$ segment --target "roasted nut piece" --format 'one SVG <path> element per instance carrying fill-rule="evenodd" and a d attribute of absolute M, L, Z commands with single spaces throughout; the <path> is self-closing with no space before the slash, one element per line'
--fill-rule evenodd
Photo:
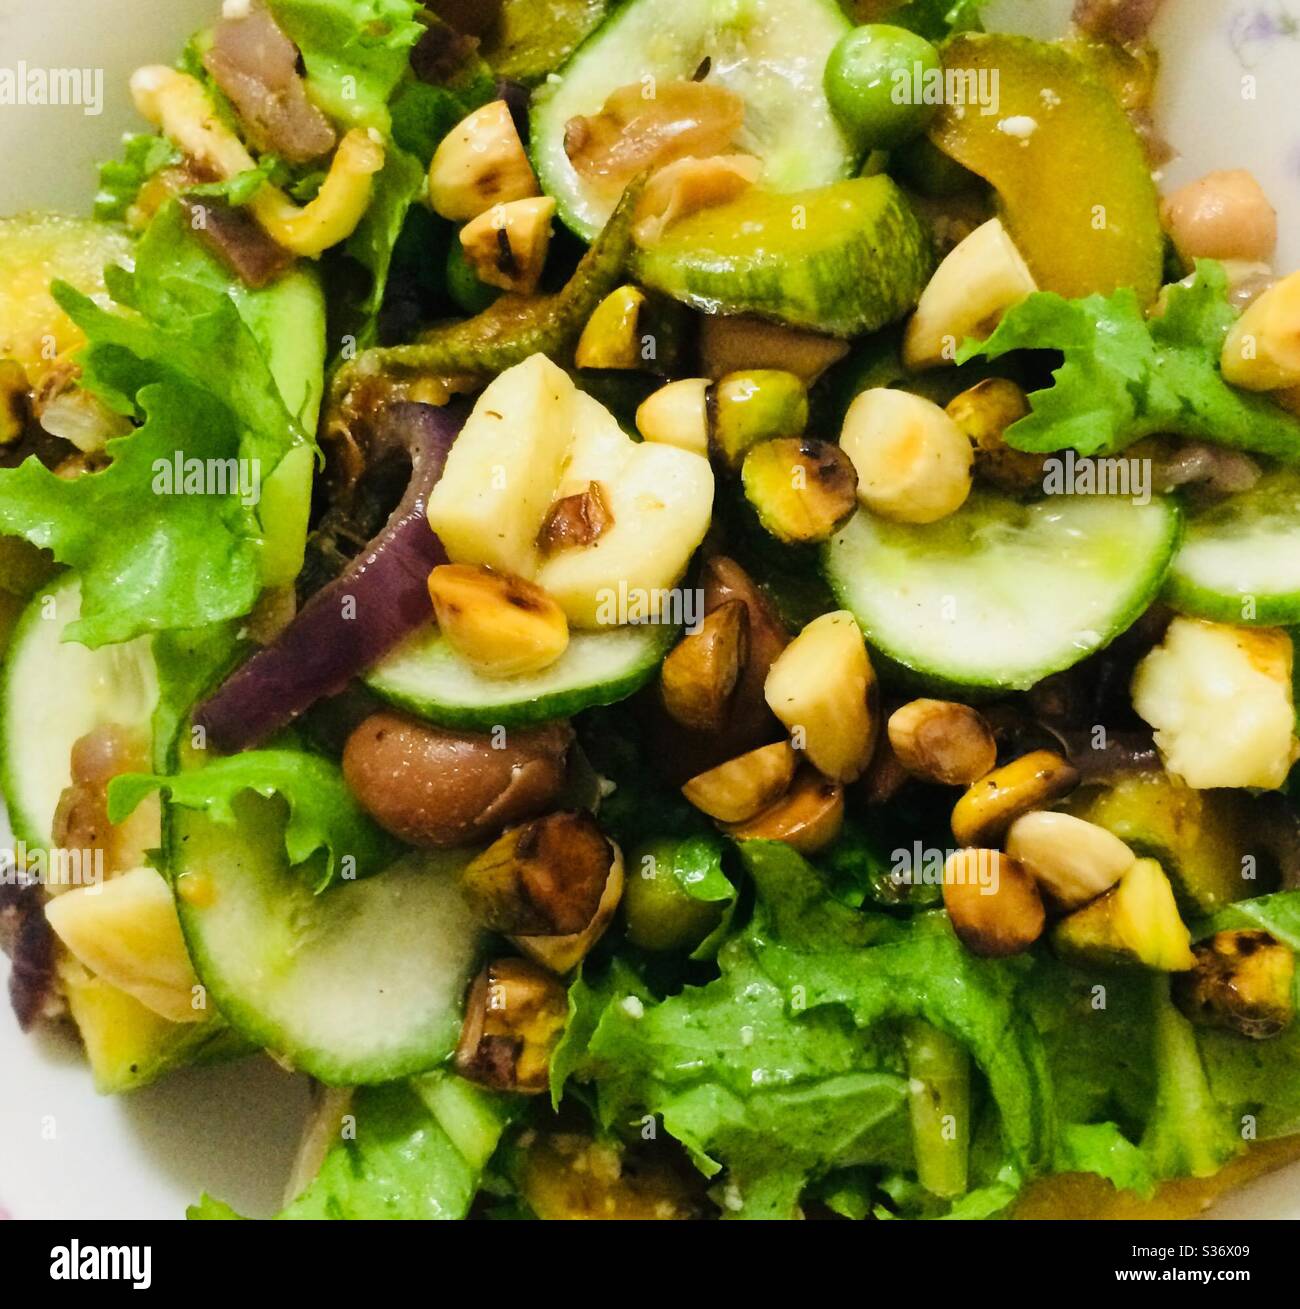
<path fill-rule="evenodd" d="M 704 378 L 686 378 L 669 383 L 655 391 L 642 402 L 636 413 L 636 426 L 643 440 L 671 445 L 707 457 L 709 450 L 709 380 Z"/>
<path fill-rule="evenodd" d="M 386 711 L 367 717 L 349 736 L 341 759 L 345 779 L 359 802 L 385 829 L 417 846 L 461 846 L 493 837 L 507 825 L 528 819 L 552 805 L 565 783 L 565 759 L 573 734 L 567 723 L 509 731 L 502 749 L 490 734 L 451 732 Z"/>
<path fill-rule="evenodd" d="M 0 446 L 12 443 L 22 437 L 29 409 L 29 385 L 25 370 L 14 360 L 0 359 Z"/>
<path fill-rule="evenodd" d="M 568 936 L 585 930 L 596 914 L 616 856 L 615 846 L 601 832 L 590 812 L 556 812 L 509 830 L 465 867 L 460 876 L 467 901 L 484 925 L 494 931 L 521 935 Z"/>
<path fill-rule="evenodd" d="M 428 580 L 428 589 L 439 628 L 453 649 L 477 671 L 486 677 L 510 677 L 541 670 L 558 660 L 568 646 L 569 635 L 566 617 L 554 599 L 534 583 L 516 575 L 477 565 L 447 564 L 433 569 Z"/>
<path fill-rule="evenodd" d="M 1198 259 L 1271 261 L 1276 248 L 1278 230 L 1277 215 L 1255 177 L 1245 169 L 1212 171 L 1163 199 L 1161 206 L 1161 220 L 1188 270 Z"/>
<path fill-rule="evenodd" d="M 428 176 L 430 204 L 439 215 L 457 222 L 476 218 L 496 204 L 538 195 L 537 183 L 505 100 L 497 100 L 480 107 L 459 123 L 443 140 L 433 155 Z"/>
<path fill-rule="evenodd" d="M 533 963 L 519 959 L 504 959 L 488 964 L 470 987 L 462 1031 L 455 1057 L 456 1070 L 467 1079 L 496 1090 L 535 1094 L 547 1090 L 550 1058 L 567 1022 L 567 992 L 559 980 Z"/>
<path fill-rule="evenodd" d="M 725 825 L 724 830 L 736 840 L 771 840 L 784 842 L 800 853 L 813 855 L 836 839 L 843 825 L 844 809 L 843 788 L 811 769 L 804 769 L 797 776 L 787 793 L 773 805 L 744 822 Z"/>
<path fill-rule="evenodd" d="M 644 367 L 640 326 L 641 315 L 646 299 L 644 292 L 634 285 L 625 285 L 612 292 L 599 304 L 584 328 L 575 350 L 575 363 L 578 368 L 636 370 Z"/>
<path fill-rule="evenodd" d="M 997 747 L 992 731 L 977 711 L 960 703 L 930 699 L 917 699 L 899 708 L 888 720 L 888 734 L 891 745 L 902 767 L 910 774 L 923 780 L 944 785 L 968 785 L 989 773 L 996 764 Z"/>
<path fill-rule="evenodd" d="M 536 291 L 548 255 L 555 201 L 548 197 L 532 197 L 497 204 L 465 225 L 458 236 L 466 259 L 480 282 L 517 294 L 530 295 Z"/>
<path fill-rule="evenodd" d="M 581 548 L 593 545 L 614 523 L 607 496 L 599 481 L 591 481 L 585 491 L 563 497 L 554 502 L 539 531 L 538 543 L 544 555 L 549 555 L 570 548 Z"/>
<path fill-rule="evenodd" d="M 664 1155 L 658 1143 L 629 1145 L 567 1131 L 534 1133 L 524 1149 L 519 1190 L 530 1211 L 543 1221 L 590 1220 L 683 1220 L 703 1217 L 711 1209 L 694 1168 L 674 1169 L 672 1157 Z"/>
<path fill-rule="evenodd" d="M 684 637 L 665 659 L 661 672 L 661 690 L 664 707 L 677 722 L 699 731 L 717 731 L 722 725 L 748 655 L 749 616 L 747 608 L 741 600 L 731 600 L 706 615 L 700 631 Z"/>
<path fill-rule="evenodd" d="M 624 895 L 626 881 L 623 856 L 617 845 L 612 843 L 614 858 L 595 915 L 580 932 L 561 936 L 511 936 L 510 941 L 526 956 L 557 975 L 567 974 L 582 961 L 608 929 Z"/>
<path fill-rule="evenodd" d="M 776 538 L 787 544 L 805 544 L 827 540 L 852 514 L 856 507 L 857 473 L 847 455 L 834 444 L 808 437 L 786 437 L 763 442 L 746 453 L 742 469 L 742 484 L 746 498 L 755 509 L 762 525 Z"/>
<path fill-rule="evenodd" d="M 668 839 L 651 844 L 637 851 L 629 871 L 623 911 L 628 939 L 637 947 L 653 952 L 689 951 L 697 947 L 719 922 L 722 910 L 719 904 L 696 899 L 687 892 L 674 869 L 679 842 Z"/>
<path fill-rule="evenodd" d="M 1132 850 L 1117 836 L 1100 826 L 1069 814 L 1049 811 L 1036 811 L 1025 814 L 1013 823 L 1006 836 L 1006 852 L 1029 871 L 1054 906 L 1067 912 L 1080 907 L 1110 889 L 1131 866 L 1136 857 Z"/>
<path fill-rule="evenodd" d="M 1275 1037 L 1290 1025 L 1294 1015 L 1294 955 L 1291 949 L 1265 931 L 1257 930 L 1222 931 L 1191 947 L 1196 961 L 1193 971 L 1175 978 L 1172 998 L 1185 1015 L 1197 1025 L 1225 1029 L 1256 1040 Z"/>
<path fill-rule="evenodd" d="M 794 374 L 778 369 L 763 369 L 730 374 L 716 383 L 711 396 L 711 447 L 719 461 L 727 468 L 738 469 L 749 449 L 760 442 L 779 436 L 797 436 L 803 433 L 808 420 L 808 403 L 806 387 Z"/>
<path fill-rule="evenodd" d="M 1194 964 L 1188 931 L 1180 918 L 1171 885 L 1161 866 L 1154 859 L 1137 859 L 1111 890 L 1059 921 L 1052 932 L 1053 949 L 1066 960 L 1091 967 L 1143 968 L 1155 971 L 1174 972 L 1190 970 Z"/>
<path fill-rule="evenodd" d="M 1003 435 L 1007 428 L 1029 414 L 1030 406 L 1023 390 L 1009 379 L 987 378 L 953 398 L 946 407 L 946 412 L 971 442 L 974 452 L 976 475 L 1013 494 L 1042 489 L 1045 455 L 1016 450 L 1007 444 Z"/>
<path fill-rule="evenodd" d="M 944 867 L 943 900 L 955 933 L 969 952 L 984 957 L 1000 957 L 1019 953 L 1029 948 L 1042 934 L 1045 924 L 1045 911 L 1039 891 L 1031 875 L 1018 862 L 992 849 L 964 849 L 950 855 Z"/>
<path fill-rule="evenodd" d="M 1271 391 L 1300 386 L 1300 273 L 1293 273 L 1262 294 L 1232 326 L 1225 340 L 1221 356 L 1222 375 L 1231 384 L 1252 390 Z"/>
<path fill-rule="evenodd" d="M 722 822 L 743 822 L 774 803 L 785 791 L 793 778 L 797 760 L 796 753 L 788 741 L 781 741 L 754 750 L 697 775 L 682 787 L 682 794 L 697 809 Z"/>
<path fill-rule="evenodd" d="M 690 157 L 676 160 L 655 172 L 647 183 L 638 206 L 633 232 L 634 240 L 642 247 L 653 245 L 672 224 L 704 209 L 721 205 L 737 198 L 758 179 L 762 171 L 762 161 L 751 155 L 727 154 L 704 158 Z"/>
<path fill-rule="evenodd" d="M 1049 750 L 1038 750 L 1025 755 L 991 772 L 970 786 L 954 807 L 951 823 L 954 836 L 962 846 L 989 846 L 997 843 L 1017 818 L 1033 809 L 1043 808 L 1073 789 L 1079 779 L 1078 771 L 1062 757 Z"/>
<path fill-rule="evenodd" d="M 809 623 L 773 663 L 764 688 L 769 707 L 791 732 L 796 749 L 804 749 L 810 762 L 827 777 L 848 782 L 860 776 L 872 756 L 876 734 L 878 689 L 860 628 L 849 611 L 837 611 L 823 615 Z"/>

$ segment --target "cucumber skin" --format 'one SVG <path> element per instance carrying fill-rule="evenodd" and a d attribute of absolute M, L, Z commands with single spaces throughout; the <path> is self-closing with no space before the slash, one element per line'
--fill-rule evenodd
<path fill-rule="evenodd" d="M 392 706 L 441 727 L 487 732 L 496 727 L 516 728 L 531 727 L 570 717 L 586 709 L 611 705 L 628 698 L 647 684 L 654 676 L 677 635 L 676 629 L 665 629 L 665 635 L 658 649 L 647 654 L 645 662 L 618 678 L 592 686 L 551 693 L 489 708 L 460 706 L 384 687 L 382 677 L 366 678 L 364 683 L 369 691 Z"/>
<path fill-rule="evenodd" d="M 843 243 L 802 257 L 786 258 L 779 253 L 746 257 L 698 250 L 674 256 L 671 236 L 640 255 L 633 266 L 643 282 L 705 313 L 752 314 L 785 324 L 845 338 L 871 333 L 904 316 L 914 307 L 934 268 L 932 241 L 902 192 L 886 177 L 857 180 L 877 187 L 883 192 L 873 227 L 841 228 L 847 235 Z M 912 267 L 916 274 L 901 286 L 892 279 L 890 269 Z M 791 193 L 791 204 L 815 193 Z"/>
<path fill-rule="evenodd" d="M 564 188 L 553 185 L 544 144 L 547 139 L 549 97 L 544 94 L 546 83 L 545 79 L 533 96 L 529 116 L 529 158 L 544 194 L 556 202 L 556 215 L 562 224 L 581 240 L 590 244 L 600 230 L 580 217 L 570 205 Z M 594 48 L 603 38 L 615 34 L 620 19 L 644 0 L 613 0 L 605 18 L 572 53 L 566 61 L 551 75 L 563 82 L 579 65 L 589 46 Z M 811 4 L 842 22 L 844 35 L 854 28 L 838 0 L 807 0 Z M 847 179 L 856 175 L 863 151 L 856 150 L 845 158 L 839 178 Z M 682 76 L 690 76 L 685 69 Z"/>
<path fill-rule="evenodd" d="M 1242 617 L 1242 596 L 1231 596 L 1202 587 L 1171 569 L 1160 598 L 1181 615 L 1237 626 L 1292 626 L 1300 623 L 1300 591 L 1255 599 L 1255 617 Z"/>
<path fill-rule="evenodd" d="M 822 572 L 837 602 L 854 614 L 870 650 L 873 666 L 884 683 L 906 690 L 956 696 L 980 702 L 991 701 L 1010 691 L 1027 691 L 1047 677 L 1066 670 L 1103 649 L 1131 626 L 1161 594 L 1164 583 L 1182 540 L 1184 527 L 1182 512 L 1176 501 L 1165 497 L 1164 503 L 1173 521 L 1160 562 L 1152 568 L 1148 583 L 1119 614 L 1094 647 L 1077 651 L 1068 661 L 1037 671 L 1029 679 L 995 680 L 963 679 L 921 667 L 903 655 L 890 653 L 877 642 L 870 628 L 854 610 L 847 588 L 836 580 L 835 573 L 828 563 L 835 538 L 821 546 Z"/>
<path fill-rule="evenodd" d="M 13 835 L 30 848 L 45 848 L 51 843 L 51 833 L 41 831 L 39 826 L 17 803 L 15 798 L 19 793 L 12 771 L 16 766 L 15 754 L 6 747 L 10 734 L 9 711 L 14 655 L 21 646 L 31 624 L 42 620 L 39 611 L 41 598 L 51 590 L 53 583 L 40 588 L 24 608 L 15 625 L 4 653 L 3 668 L 0 678 L 0 792 L 4 798 Z"/>

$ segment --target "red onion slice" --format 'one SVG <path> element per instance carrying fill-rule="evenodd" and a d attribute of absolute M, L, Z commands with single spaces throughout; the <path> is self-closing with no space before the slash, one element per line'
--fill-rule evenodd
<path fill-rule="evenodd" d="M 196 713 L 194 722 L 205 729 L 209 743 L 224 754 L 256 747 L 320 699 L 341 692 L 355 675 L 372 664 L 433 614 L 426 581 L 433 568 L 448 561 L 444 549 L 426 520 L 427 495 L 442 473 L 446 458 L 464 417 L 464 410 L 401 402 L 387 407 L 379 421 L 379 445 L 400 444 L 411 456 L 411 477 L 402 499 L 383 528 L 337 578 L 315 594 L 276 639 L 243 664 Z"/>

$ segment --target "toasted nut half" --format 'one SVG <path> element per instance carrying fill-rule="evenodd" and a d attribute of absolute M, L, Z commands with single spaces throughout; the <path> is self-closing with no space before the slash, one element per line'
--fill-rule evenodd
<path fill-rule="evenodd" d="M 1030 872 L 1052 904 L 1067 912 L 1082 906 L 1108 890 L 1122 877 L 1135 860 L 1135 854 L 1119 837 L 1096 824 L 1069 814 L 1043 810 L 1024 814 L 1011 825 L 1006 838 L 1006 852 Z"/>
<path fill-rule="evenodd" d="M 1013 493 L 1042 489 L 1046 456 L 1014 449 L 1006 443 L 1003 435 L 1007 428 L 1029 414 L 1030 408 L 1025 392 L 1015 383 L 1005 378 L 987 378 L 953 398 L 946 407 L 946 412 L 973 444 L 976 474 L 994 485 Z"/>
<path fill-rule="evenodd" d="M 485 926 L 495 931 L 519 935 L 566 936 L 584 931 L 596 914 L 617 854 L 614 845 L 603 835 L 590 812 L 578 811 L 553 813 L 507 831 L 462 870 L 461 881 L 468 902 Z"/>
<path fill-rule="evenodd" d="M 973 454 L 969 440 L 946 413 L 926 397 L 890 388 L 872 388 L 856 396 L 846 414 L 839 442 L 858 472 L 858 498 L 869 511 L 893 521 L 926 524 L 953 514 L 964 503 L 970 491 Z"/>
<path fill-rule="evenodd" d="M 466 259 L 480 282 L 526 296 L 535 292 L 542 275 L 549 247 L 555 203 L 550 197 L 531 197 L 497 204 L 466 224 L 458 236 Z"/>
<path fill-rule="evenodd" d="M 1253 1039 L 1265 1039 L 1277 1036 L 1290 1025 L 1294 1016 L 1294 954 L 1290 948 L 1263 930 L 1222 931 L 1192 947 L 1196 962 L 1192 971 L 1175 978 L 1173 992 L 1175 1003 L 1190 1020 L 1198 1025 L 1225 1029 Z"/>
<path fill-rule="evenodd" d="M 1300 386 L 1300 273 L 1293 273 L 1260 296 L 1233 325 L 1225 340 L 1221 356 L 1222 376 L 1231 384 L 1253 390 L 1269 391 Z"/>
<path fill-rule="evenodd" d="M 430 163 L 428 179 L 430 204 L 439 215 L 457 222 L 476 218 L 496 204 L 538 195 L 537 182 L 505 100 L 496 100 L 480 107 L 459 123 L 440 143 Z"/>
<path fill-rule="evenodd" d="M 1023 814 L 1048 805 L 1074 788 L 1080 778 L 1077 770 L 1062 757 L 1047 749 L 1029 753 L 995 770 L 971 785 L 954 807 L 951 821 L 954 836 L 962 846 L 988 846 L 999 842 L 1012 823 Z"/>
<path fill-rule="evenodd" d="M 568 1020 L 567 992 L 559 980 L 535 964 L 521 959 L 501 959 L 487 965 L 474 981 L 469 992 L 460 1040 L 454 1057 L 459 1075 L 495 1090 L 537 1093 L 547 1090 L 550 1058 Z"/>
<path fill-rule="evenodd" d="M 984 957 L 999 957 L 1017 954 L 1029 948 L 1042 934 L 1045 924 L 1045 910 L 1034 878 L 1015 860 L 993 849 L 963 849 L 950 854 L 944 867 L 943 900 L 955 933 L 969 952 Z"/>
<path fill-rule="evenodd" d="M 715 385 L 711 400 L 711 447 L 722 464 L 733 470 L 739 468 L 748 450 L 758 443 L 779 436 L 797 436 L 803 433 L 808 420 L 807 390 L 797 376 L 782 369 L 762 369 L 729 374 Z"/>
<path fill-rule="evenodd" d="M 747 608 L 741 600 L 731 600 L 706 615 L 698 632 L 685 636 L 665 659 L 661 672 L 661 691 L 665 708 L 678 723 L 700 731 L 716 731 L 722 726 L 734 691 L 748 655 L 749 614 Z"/>
<path fill-rule="evenodd" d="M 747 452 L 742 469 L 742 484 L 746 498 L 753 505 L 763 526 L 776 538 L 788 544 L 805 544 L 827 540 L 852 514 L 856 507 L 857 473 L 847 455 L 834 444 L 808 437 L 785 437 L 761 443 Z"/>
<path fill-rule="evenodd" d="M 687 378 L 669 383 L 655 391 L 642 402 L 636 413 L 636 426 L 644 440 L 672 445 L 707 458 L 709 451 L 708 393 L 711 385 L 706 378 Z"/>
<path fill-rule="evenodd" d="M 419 846 L 464 846 L 496 836 L 506 825 L 527 820 L 554 805 L 566 779 L 566 756 L 574 735 L 566 722 L 557 722 L 539 728 L 510 730 L 502 749 L 491 734 L 449 731 L 393 713 L 381 712 L 366 718 L 349 736 L 342 756 L 343 775 L 358 801 L 384 828 L 403 840 Z"/>
<path fill-rule="evenodd" d="M 774 804 L 744 822 L 726 825 L 724 829 L 737 840 L 771 840 L 784 842 L 800 853 L 813 854 L 833 842 L 842 830 L 844 815 L 843 788 L 810 768 L 799 772 L 787 793 Z"/>
<path fill-rule="evenodd" d="M 702 315 L 699 325 L 699 349 L 702 371 L 715 380 L 741 370 L 778 368 L 791 371 L 809 388 L 830 367 L 846 356 L 851 347 L 843 340 L 776 323 L 750 315 L 719 315 Z"/>
<path fill-rule="evenodd" d="M 899 762 L 908 773 L 923 780 L 944 785 L 968 785 L 989 773 L 996 764 L 997 747 L 992 730 L 976 710 L 960 703 L 930 699 L 916 699 L 902 706 L 888 719 L 888 737 Z"/>
<path fill-rule="evenodd" d="M 539 531 L 538 542 L 543 554 L 550 555 L 569 548 L 582 548 L 594 544 L 614 523 L 613 513 L 609 506 L 607 494 L 599 481 L 591 481 L 585 491 L 563 497 L 554 502 Z"/>
<path fill-rule="evenodd" d="M 569 639 L 567 620 L 559 606 L 545 590 L 526 579 L 479 565 L 446 564 L 433 569 L 427 583 L 439 629 L 455 651 L 484 676 L 505 678 L 538 671 L 555 662 L 565 652 Z"/>
<path fill-rule="evenodd" d="M 644 367 L 639 323 L 646 298 L 644 292 L 635 285 L 624 285 L 611 292 L 597 307 L 584 328 L 575 351 L 575 363 L 578 368 L 632 370 Z"/>
<path fill-rule="evenodd" d="M 781 741 L 754 750 L 697 775 L 682 787 L 682 794 L 696 808 L 721 822 L 743 822 L 777 801 L 793 780 L 797 759 L 796 753 L 788 741 Z"/>
<path fill-rule="evenodd" d="M 557 975 L 567 974 L 583 960 L 608 929 L 623 897 L 626 883 L 623 857 L 617 845 L 613 843 L 614 858 L 595 914 L 585 928 L 575 934 L 560 936 L 511 936 L 510 941 L 526 956 Z"/>
<path fill-rule="evenodd" d="M 771 709 L 792 734 L 796 748 L 805 750 L 809 761 L 826 776 L 839 781 L 852 781 L 866 769 L 874 747 L 878 716 L 873 711 L 878 689 L 860 628 L 850 612 L 838 611 L 823 615 L 809 623 L 773 663 L 765 684 L 765 696 Z"/>

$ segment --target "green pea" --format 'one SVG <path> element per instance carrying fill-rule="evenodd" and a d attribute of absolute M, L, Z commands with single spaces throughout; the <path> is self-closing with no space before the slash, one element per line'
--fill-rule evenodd
<path fill-rule="evenodd" d="M 922 132 L 937 108 L 922 102 L 915 92 L 928 73 L 941 67 L 939 54 L 932 44 L 909 30 L 886 24 L 868 24 L 854 29 L 839 40 L 827 63 L 824 76 L 825 92 L 834 113 L 848 133 L 863 148 L 888 149 Z"/>
<path fill-rule="evenodd" d="M 625 870 L 626 877 L 622 905 L 628 939 L 635 945 L 650 952 L 689 951 L 698 945 L 719 922 L 721 905 L 697 900 L 688 894 L 673 870 L 677 841 L 665 840 L 648 844 L 637 851 Z"/>
<path fill-rule="evenodd" d="M 487 285 L 480 281 L 465 256 L 463 247 L 457 235 L 453 234 L 449 244 L 446 268 L 446 278 L 447 292 L 453 302 L 466 314 L 472 316 L 479 314 L 491 305 L 501 293 L 498 289 Z"/>

